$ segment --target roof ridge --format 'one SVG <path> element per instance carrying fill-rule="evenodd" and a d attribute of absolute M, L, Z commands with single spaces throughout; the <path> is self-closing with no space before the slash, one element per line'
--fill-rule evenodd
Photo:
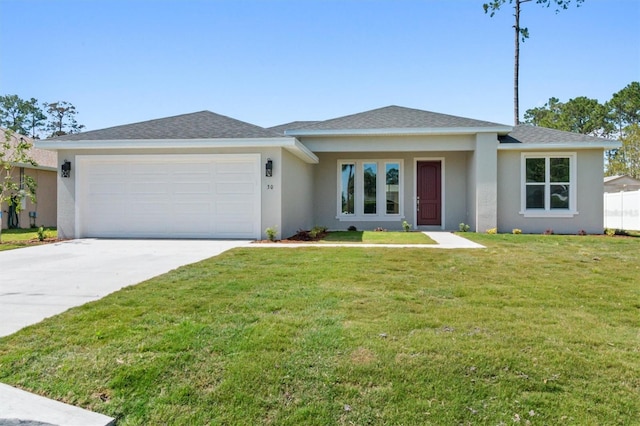
<path fill-rule="evenodd" d="M 296 129 L 298 131 L 336 131 L 374 129 L 399 129 L 434 128 L 477 127 L 510 127 L 502 124 L 419 109 L 395 105 L 390 105 L 361 112 L 342 116 L 310 124 Z"/>
<path fill-rule="evenodd" d="M 60 136 L 49 140 L 86 140 L 151 139 L 207 139 L 230 138 L 256 138 L 283 137 L 278 132 L 234 118 L 207 110 L 200 111 L 153 119 L 88 131 L 80 133 Z"/>

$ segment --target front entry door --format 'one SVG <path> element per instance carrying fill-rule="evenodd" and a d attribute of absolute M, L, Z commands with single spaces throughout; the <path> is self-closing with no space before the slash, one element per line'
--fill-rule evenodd
<path fill-rule="evenodd" d="M 438 226 L 442 224 L 441 217 L 442 206 L 441 199 L 441 161 L 419 161 L 417 164 L 417 221 L 417 225 L 423 225 Z"/>

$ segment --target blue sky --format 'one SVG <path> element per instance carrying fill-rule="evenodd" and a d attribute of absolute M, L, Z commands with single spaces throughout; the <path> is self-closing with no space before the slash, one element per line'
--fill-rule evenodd
<path fill-rule="evenodd" d="M 87 0 L 0 0 L 0 93 L 52 102 L 66 99 L 79 109 L 78 121 L 89 130 L 203 110 L 209 110 L 266 127 L 296 120 L 327 119 L 393 104 L 508 124 L 513 122 L 513 10 L 508 6 L 491 18 L 482 11 L 482 0 Z M 529 27 L 531 37 L 521 46 L 520 111 L 542 105 L 552 96 L 565 100 L 583 95 L 603 102 L 632 81 L 640 81 L 640 0 L 585 0 L 582 6 L 557 13 L 532 2 L 523 6 L 521 25 Z"/>

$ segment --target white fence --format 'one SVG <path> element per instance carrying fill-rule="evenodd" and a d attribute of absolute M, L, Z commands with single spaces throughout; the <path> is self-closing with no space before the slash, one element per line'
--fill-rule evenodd
<path fill-rule="evenodd" d="M 611 193 L 604 193 L 604 227 L 607 228 L 629 230 L 635 230 L 640 231 L 640 190 L 636 191 Z"/>

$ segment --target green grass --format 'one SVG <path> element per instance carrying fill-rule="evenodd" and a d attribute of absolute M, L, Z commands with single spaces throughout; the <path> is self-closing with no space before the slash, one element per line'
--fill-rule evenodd
<path fill-rule="evenodd" d="M 333 231 L 328 233 L 320 242 L 337 243 L 357 243 L 380 244 L 436 244 L 434 241 L 422 232 L 391 232 L 361 231 Z"/>
<path fill-rule="evenodd" d="M 0 340 L 0 381 L 116 417 L 119 425 L 164 424 L 393 425 L 454 424 L 493 425 L 502 424 L 633 425 L 640 417 L 640 265 L 638 261 L 640 238 L 464 234 L 488 248 L 483 250 L 441 250 L 366 248 L 236 249 L 220 256 L 182 268 L 55 317 Z"/>
<path fill-rule="evenodd" d="M 37 244 L 38 242 L 37 228 L 27 228 L 25 229 L 3 229 L 0 238 L 0 251 L 25 247 L 30 245 Z M 57 230 L 54 228 L 45 228 L 47 231 L 48 238 L 57 238 Z"/>

